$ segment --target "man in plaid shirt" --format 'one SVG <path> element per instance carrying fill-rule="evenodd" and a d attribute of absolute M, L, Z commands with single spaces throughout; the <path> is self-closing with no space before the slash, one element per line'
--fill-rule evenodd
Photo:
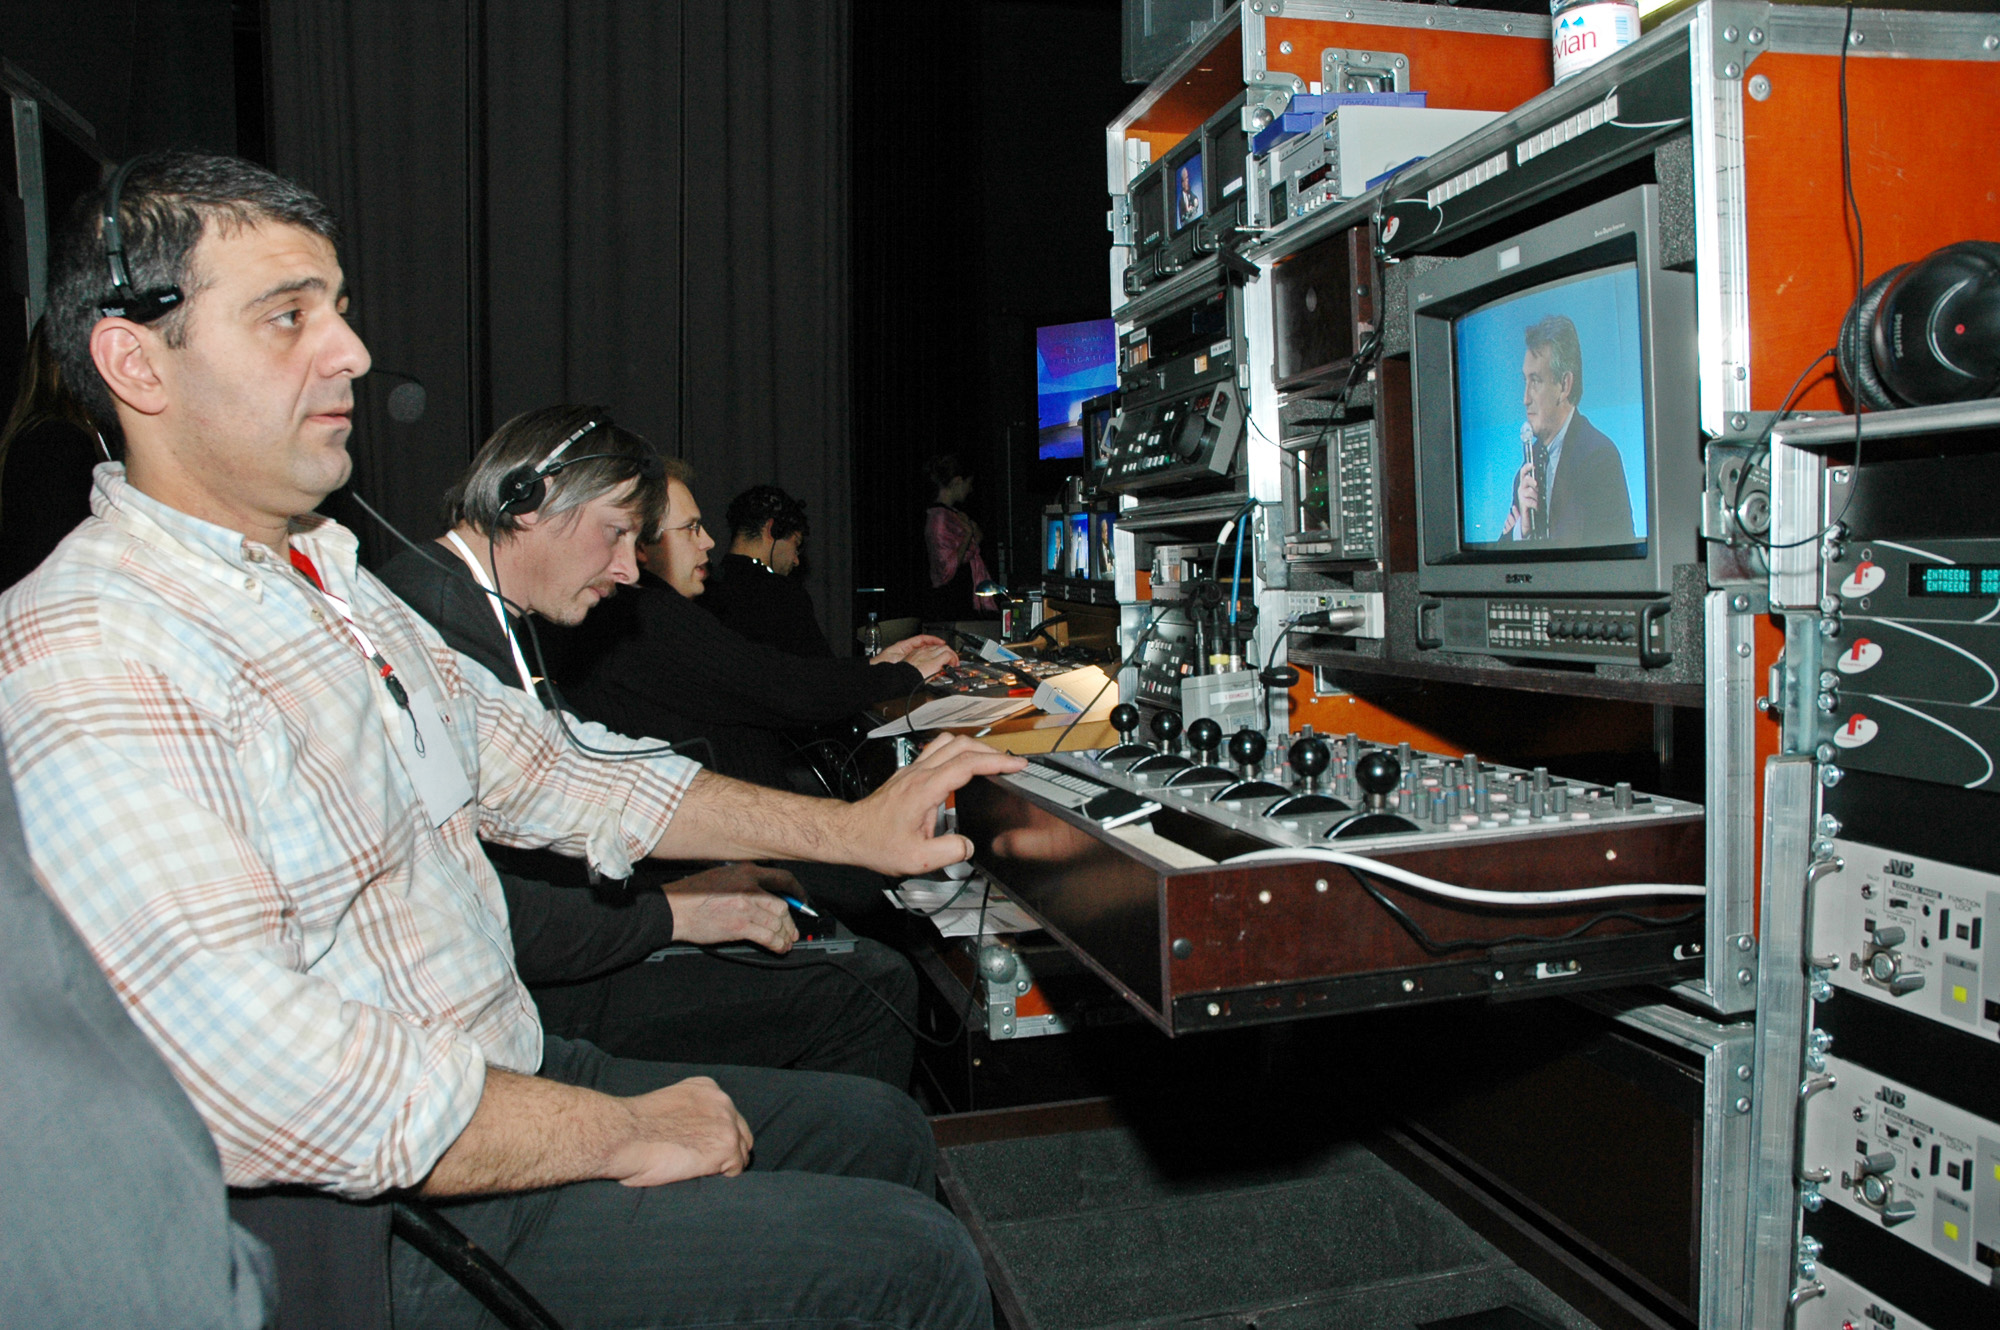
<path fill-rule="evenodd" d="M 143 160 L 114 179 L 115 231 L 99 198 L 65 230 L 52 261 L 50 330 L 67 382 L 125 437 L 125 463 L 99 467 L 90 518 L 0 604 L 0 719 L 33 862 L 205 1119 L 233 1186 L 300 1183 L 359 1198 L 407 1187 L 456 1202 L 450 1215 L 570 1325 L 863 1321 L 883 1325 L 985 1325 L 989 1312 L 978 1260 L 961 1228 L 933 1199 L 928 1129 L 902 1094 L 859 1078 L 631 1062 L 544 1035 L 513 965 L 503 899 L 478 839 L 562 849 L 622 877 L 635 857 L 827 859 L 909 875 L 966 857 L 962 838 L 931 836 L 932 810 L 971 777 L 1020 765 L 963 738 L 943 741 L 860 804 L 805 799 L 732 782 L 670 755 L 615 761 L 583 756 L 536 702 L 461 659 L 357 563 L 354 537 L 312 509 L 347 478 L 353 383 L 370 361 L 349 326 L 331 216 L 307 191 L 236 159 L 181 155 Z M 399 1322 L 473 1324 L 479 1311 L 434 1270 L 398 1256 L 392 1281 Z M 653 747 L 583 724 L 584 744 L 633 754 Z"/>

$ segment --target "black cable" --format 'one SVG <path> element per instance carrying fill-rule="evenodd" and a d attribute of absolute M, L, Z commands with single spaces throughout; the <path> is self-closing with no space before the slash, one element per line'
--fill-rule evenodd
<path fill-rule="evenodd" d="M 1105 681 L 1089 701 L 1071 720 L 1047 752 L 1058 752 L 1076 726 L 1117 679 L 1124 669 L 1130 667 L 1139 657 L 1157 629 L 1170 605 L 1163 601 L 1145 626 L 1133 649 L 1110 670 Z"/>
<path fill-rule="evenodd" d="M 1682 915 L 1664 919 L 1654 918 L 1623 910 L 1605 911 L 1593 916 L 1574 928 L 1559 934 L 1513 934 L 1495 938 L 1435 940 L 1431 938 L 1417 921 L 1385 895 L 1359 870 L 1350 865 L 1343 865 L 1367 894 L 1398 922 L 1425 951 L 1433 955 L 1470 950 L 1482 950 L 1508 945 L 1570 941 L 1582 936 L 1603 923 L 1623 919 L 1650 928 L 1668 928 L 1691 922 L 1703 914 L 1705 907 L 1699 907 Z"/>
<path fill-rule="evenodd" d="M 555 715 L 563 735 L 578 751 L 600 760 L 617 761 L 651 760 L 663 756 L 685 756 L 674 744 L 662 744 L 653 748 L 628 751 L 598 748 L 583 742 L 570 727 L 562 699 L 547 669 L 539 637 L 534 628 L 529 610 L 507 599 L 499 590 L 497 568 L 493 589 L 479 587 L 482 592 L 519 617 L 528 628 L 536 662 L 553 703 L 549 708 Z M 454 577 L 462 568 L 408 537 L 355 491 L 348 492 L 360 508 L 406 547 Z M 712 767 L 714 750 L 705 738 L 686 741 L 689 746 L 699 745 L 708 748 Z M 492 558 L 493 538 L 489 533 L 489 562 Z"/>
<path fill-rule="evenodd" d="M 1866 288 L 1865 233 L 1861 212 L 1853 185 L 1847 68 L 1853 33 L 1854 5 L 1850 3 L 1846 6 L 1839 69 L 1839 97 L 1843 183 L 1846 207 L 1851 209 L 1855 231 L 1856 259 L 1855 300 L 1858 307 Z M 1857 390 L 1853 395 L 1855 426 L 1853 464 L 1858 472 L 1862 459 L 1862 413 L 1864 404 Z M 1859 486 L 1849 487 L 1840 515 L 1827 524 L 1827 530 L 1841 523 Z M 1867 355 L 1865 345 L 1859 352 Z"/>

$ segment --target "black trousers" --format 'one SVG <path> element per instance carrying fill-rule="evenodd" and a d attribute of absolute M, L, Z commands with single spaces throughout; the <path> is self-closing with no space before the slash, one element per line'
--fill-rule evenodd
<path fill-rule="evenodd" d="M 989 1328 L 990 1301 L 978 1254 L 958 1220 L 933 1199 L 935 1151 L 927 1122 L 907 1095 L 868 1079 L 811 1073 L 647 1063 L 615 1059 L 586 1044 L 547 1039 L 543 1076 L 627 1097 L 697 1074 L 712 1075 L 731 1096 L 756 1136 L 751 1167 L 737 1179 L 711 1177 L 642 1190 L 602 1181 L 440 1206 L 444 1215 L 500 1261 L 570 1330 L 688 1326 Z M 446 1275 L 399 1242 L 393 1246 L 392 1293 L 397 1326 L 475 1327 L 484 1311 Z"/>
<path fill-rule="evenodd" d="M 918 983 L 909 961 L 887 946 L 862 938 L 851 953 L 799 952 L 789 956 L 692 953 L 636 964 L 591 981 L 531 988 L 546 1032 L 567 1039 L 587 1040 L 616 1057 L 662 1062 L 718 1064 L 844 1073 L 870 1077 L 902 1089 L 909 1085 L 915 1039 L 897 1013 L 914 1022 Z"/>

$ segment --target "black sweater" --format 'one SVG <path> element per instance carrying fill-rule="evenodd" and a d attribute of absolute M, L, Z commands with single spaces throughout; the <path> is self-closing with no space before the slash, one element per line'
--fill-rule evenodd
<path fill-rule="evenodd" d="M 532 986 L 583 981 L 632 965 L 673 940 L 673 918 L 669 902 L 657 888 L 665 872 L 650 865 L 635 875 L 629 900 L 604 900 L 582 861 L 550 851 L 485 846 L 498 872 L 507 904 L 516 965 L 523 981 Z M 520 687 L 518 674 L 486 595 L 452 551 L 434 546 L 438 563 L 407 550 L 386 564 L 378 574 L 384 583 L 432 625 L 453 649 L 491 671 L 505 685 Z"/>
<path fill-rule="evenodd" d="M 817 619 L 810 594 L 797 576 L 780 576 L 749 556 L 727 553 L 714 570 L 699 604 L 725 625 L 750 640 L 794 655 L 824 657 L 834 654 Z"/>
<path fill-rule="evenodd" d="M 676 743 L 705 738 L 713 748 L 713 765 L 721 773 L 781 788 L 792 745 L 781 731 L 839 720 L 869 706 L 911 694 L 922 682 L 921 672 L 907 663 L 874 664 L 858 658 L 796 656 L 749 640 L 652 575 L 643 573 L 638 586 L 625 588 L 591 615 L 574 644 L 572 677 L 564 680 L 565 695 L 579 713 L 622 733 L 653 736 Z"/>

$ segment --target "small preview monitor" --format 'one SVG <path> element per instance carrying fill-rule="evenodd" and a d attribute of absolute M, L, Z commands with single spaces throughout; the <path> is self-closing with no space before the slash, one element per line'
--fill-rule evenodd
<path fill-rule="evenodd" d="M 1091 515 L 1088 511 L 1069 512 L 1069 546 L 1068 575 L 1077 578 L 1088 578 L 1091 548 Z"/>
<path fill-rule="evenodd" d="M 1059 510 L 1052 512 L 1045 512 L 1043 522 L 1043 545 L 1042 572 L 1047 576 L 1061 577 L 1066 575 L 1067 565 L 1067 537 L 1068 525 L 1066 515 Z"/>
<path fill-rule="evenodd" d="M 1091 565 L 1089 577 L 1102 581 L 1114 581 L 1117 575 L 1115 540 L 1118 515 L 1115 511 L 1097 511 L 1092 514 Z"/>
<path fill-rule="evenodd" d="M 1207 212 L 1204 176 L 1204 156 L 1198 140 L 1189 147 L 1169 155 L 1166 170 L 1167 209 L 1172 234 L 1178 235 Z"/>
<path fill-rule="evenodd" d="M 1038 408 L 1038 457 L 1043 460 L 1084 458 L 1084 418 L 1085 403 L 1118 387 L 1118 347 L 1115 322 L 1109 318 L 1038 327 L 1035 334 Z"/>
<path fill-rule="evenodd" d="M 1274 328 L 1274 385 L 1284 393 L 1345 372 L 1361 341 L 1360 322 L 1372 318 L 1372 260 L 1365 226 L 1339 232 L 1278 261 L 1271 270 Z"/>

